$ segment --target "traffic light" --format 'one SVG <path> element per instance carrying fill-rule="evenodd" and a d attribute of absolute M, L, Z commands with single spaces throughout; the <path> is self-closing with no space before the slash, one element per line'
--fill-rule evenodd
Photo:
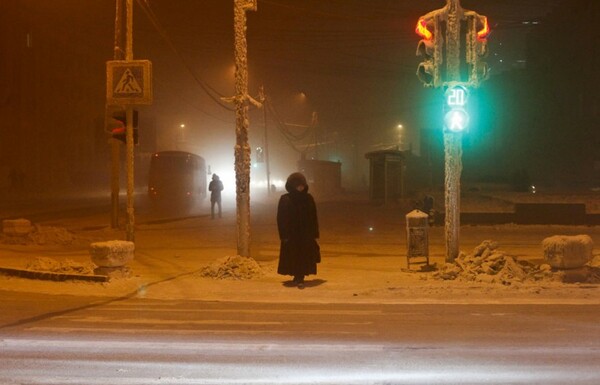
<path fill-rule="evenodd" d="M 464 132 L 467 130 L 470 118 L 466 109 L 468 97 L 468 90 L 463 84 L 455 84 L 448 87 L 445 93 L 444 124 L 444 132 L 459 133 Z"/>
<path fill-rule="evenodd" d="M 426 87 L 438 87 L 440 84 L 440 66 L 441 58 L 439 46 L 442 42 L 436 37 L 435 18 L 421 17 L 418 22 L 415 31 L 418 35 L 422 37 L 418 45 L 416 55 L 424 58 L 424 61 L 419 64 L 417 71 L 417 76 Z"/>
<path fill-rule="evenodd" d="M 126 112 L 125 110 L 118 110 L 113 112 L 112 116 L 114 128 L 111 129 L 111 134 L 113 138 L 123 142 L 124 144 L 126 141 L 126 129 L 127 125 Z M 138 145 L 138 111 L 133 109 L 133 128 L 134 144 Z"/>
<path fill-rule="evenodd" d="M 469 23 L 469 36 L 470 50 L 467 50 L 467 62 L 470 66 L 470 70 L 469 83 L 476 87 L 478 86 L 489 77 L 489 69 L 487 64 L 484 59 L 486 58 L 488 53 L 487 44 L 487 38 L 490 33 L 490 29 L 487 18 L 472 11 L 472 14 L 468 17 Z"/>

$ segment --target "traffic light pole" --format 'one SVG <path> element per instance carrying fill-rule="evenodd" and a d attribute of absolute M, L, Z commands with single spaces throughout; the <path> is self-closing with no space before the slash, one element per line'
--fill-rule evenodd
<path fill-rule="evenodd" d="M 126 240 L 133 242 L 135 238 L 134 227 L 135 222 L 134 211 L 134 140 L 133 117 L 133 107 L 129 103 L 126 107 L 126 152 L 127 174 L 127 211 L 126 234 Z M 127 9 L 126 50 L 126 60 L 130 61 L 133 60 L 133 0 L 126 0 Z"/>
<path fill-rule="evenodd" d="M 459 0 L 447 0 L 445 7 L 428 13 L 418 20 L 416 31 L 423 38 L 417 48 L 417 55 L 425 56 L 425 61 L 419 64 L 417 75 L 426 87 L 447 88 L 451 95 L 446 100 L 446 106 L 452 107 L 450 111 L 444 115 L 445 187 L 445 224 L 446 262 L 453 262 L 459 254 L 460 210 L 460 181 L 462 170 L 462 137 L 468 123 L 468 114 L 464 109 L 468 87 L 478 87 L 479 83 L 487 78 L 487 68 L 481 59 L 486 53 L 486 38 L 489 33 L 487 18 L 472 11 L 463 10 Z M 471 67 L 467 79 L 461 79 L 461 67 L 463 63 Z M 461 27 L 466 29 L 465 49 L 461 50 Z M 461 57 L 462 51 L 466 52 L 466 57 Z"/>
<path fill-rule="evenodd" d="M 445 218 L 446 262 L 453 262 L 459 254 L 460 222 L 460 184 L 462 169 L 462 133 L 452 133 L 444 132 L 445 161 Z M 447 28 L 446 33 L 446 73 L 448 82 L 460 82 L 460 21 L 462 17 L 462 10 L 458 0 L 448 0 Z"/>
<path fill-rule="evenodd" d="M 120 184 L 120 145 L 118 140 L 114 138 L 110 138 L 111 154 L 111 228 L 115 229 L 118 228 L 119 222 L 119 206 Z M 115 60 L 124 60 L 124 52 L 122 47 L 123 39 L 123 20 L 124 0 L 115 0 L 116 4 L 115 21 L 114 52 L 113 56 Z M 106 120 L 110 119 L 108 112 L 108 104 L 107 107 Z"/>
<path fill-rule="evenodd" d="M 446 253 L 446 262 L 453 262 L 459 254 L 460 220 L 460 183 L 462 168 L 462 134 L 452 133 L 444 133 L 445 163 L 445 231 Z"/>

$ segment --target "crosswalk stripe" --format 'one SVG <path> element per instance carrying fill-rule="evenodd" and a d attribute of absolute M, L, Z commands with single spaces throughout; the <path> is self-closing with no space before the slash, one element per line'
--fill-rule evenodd
<path fill-rule="evenodd" d="M 169 320 L 153 318 L 114 318 L 94 316 L 87 317 L 75 316 L 57 316 L 52 319 L 65 319 L 71 322 L 90 323 L 117 322 L 121 325 L 127 324 L 178 325 L 192 324 L 203 325 L 217 324 L 222 325 L 293 325 L 297 324 L 306 325 L 345 325 L 350 326 L 355 325 L 359 326 L 372 325 L 374 322 L 366 321 L 362 322 L 328 321 L 312 321 L 308 320 L 304 321 L 249 321 L 221 319 L 187 320 Z"/>
<path fill-rule="evenodd" d="M 116 328 L 103 328 L 95 327 L 91 328 L 61 327 L 34 326 L 26 329 L 27 331 L 38 332 L 66 333 L 81 332 L 103 332 L 117 334 L 175 334 L 179 335 L 200 334 L 243 334 L 250 335 L 273 334 L 283 335 L 284 334 L 296 335 L 300 334 L 321 335 L 351 335 L 374 336 L 378 333 L 367 331 L 336 331 L 314 330 L 303 331 L 293 330 L 258 330 L 236 329 L 198 329 L 180 330 L 152 328 L 134 328 L 130 329 Z"/>

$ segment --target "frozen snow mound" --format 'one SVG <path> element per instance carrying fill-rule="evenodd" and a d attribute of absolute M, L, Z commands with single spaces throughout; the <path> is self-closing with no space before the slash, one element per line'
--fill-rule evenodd
<path fill-rule="evenodd" d="M 70 274 L 93 275 L 95 266 L 92 262 L 85 263 L 80 263 L 67 259 L 61 262 L 51 258 L 45 257 L 37 257 L 26 264 L 26 269 L 35 271 L 46 272 Z"/>
<path fill-rule="evenodd" d="M 587 265 L 591 267 L 595 267 L 600 268 L 600 255 L 595 255 L 593 258 Z"/>
<path fill-rule="evenodd" d="M 457 280 L 492 283 L 501 284 L 507 286 L 528 281 L 539 281 L 544 280 L 549 281 L 560 279 L 552 273 L 551 266 L 546 264 L 540 265 L 536 265 L 526 261 L 518 261 L 513 257 L 500 250 L 496 241 L 486 240 L 476 247 L 471 254 L 467 255 L 461 253 L 454 263 L 447 263 L 437 272 L 432 275 L 436 278 L 444 280 Z"/>
<path fill-rule="evenodd" d="M 76 235 L 61 227 L 44 226 L 36 225 L 32 230 L 25 234 L 16 236 L 12 234 L 4 233 L 0 242 L 6 244 L 31 245 L 70 245 L 77 240 Z"/>
<path fill-rule="evenodd" d="M 29 220 L 22 218 L 18 219 L 6 219 L 2 221 L 3 227 L 3 234 L 9 236 L 26 236 L 34 229 Z"/>
<path fill-rule="evenodd" d="M 559 269 L 570 269 L 582 267 L 593 259 L 593 242 L 590 236 L 586 235 L 568 236 L 560 235 L 556 235 L 544 239 L 542 244 L 545 261 L 554 268 Z"/>
<path fill-rule="evenodd" d="M 258 263 L 253 259 L 249 257 L 244 257 L 237 255 L 235 256 L 229 256 L 217 259 L 213 263 L 201 270 L 199 276 L 217 279 L 247 280 L 264 276 L 264 272 Z"/>

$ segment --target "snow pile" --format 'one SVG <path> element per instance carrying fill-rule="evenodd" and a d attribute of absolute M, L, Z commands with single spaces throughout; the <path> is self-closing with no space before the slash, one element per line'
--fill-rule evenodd
<path fill-rule="evenodd" d="M 592 267 L 596 267 L 600 268 L 600 255 L 595 255 L 593 258 L 587 265 Z"/>
<path fill-rule="evenodd" d="M 73 243 L 76 238 L 74 234 L 65 229 L 61 227 L 43 226 L 36 225 L 34 231 L 28 235 L 35 244 L 42 245 L 48 244 L 69 245 Z"/>
<path fill-rule="evenodd" d="M 67 259 L 65 261 L 61 262 L 51 258 L 45 257 L 38 257 L 33 260 L 28 262 L 26 266 L 27 271 L 28 270 L 50 272 L 57 273 L 72 274 L 93 275 L 96 266 L 92 262 L 84 263 L 80 263 Z"/>
<path fill-rule="evenodd" d="M 527 281 L 554 280 L 558 278 L 552 272 L 550 266 L 546 264 L 540 265 L 535 265 L 526 261 L 518 261 L 513 257 L 506 254 L 502 251 L 498 249 L 498 243 L 490 240 L 486 240 L 476 247 L 471 254 L 467 255 L 461 253 L 454 263 L 447 263 L 438 271 L 433 274 L 434 278 L 445 280 L 458 280 L 493 283 L 497 283 L 508 286 L 514 283 L 519 283 Z"/>
<path fill-rule="evenodd" d="M 263 276 L 264 272 L 258 263 L 254 259 L 247 257 L 237 256 L 229 256 L 215 260 L 213 263 L 203 269 L 199 274 L 203 277 L 208 277 L 218 279 L 230 279 L 241 280 L 257 278 Z"/>
<path fill-rule="evenodd" d="M 18 219 L 6 219 L 2 221 L 3 233 L 10 236 L 24 236 L 28 234 L 34 229 L 29 220 L 22 218 Z"/>
<path fill-rule="evenodd" d="M 25 236 L 16 236 L 4 235 L 0 241 L 2 243 L 6 244 L 29 245 L 71 245 L 76 239 L 76 235 L 61 227 L 43 226 L 35 225 L 35 229 Z"/>

